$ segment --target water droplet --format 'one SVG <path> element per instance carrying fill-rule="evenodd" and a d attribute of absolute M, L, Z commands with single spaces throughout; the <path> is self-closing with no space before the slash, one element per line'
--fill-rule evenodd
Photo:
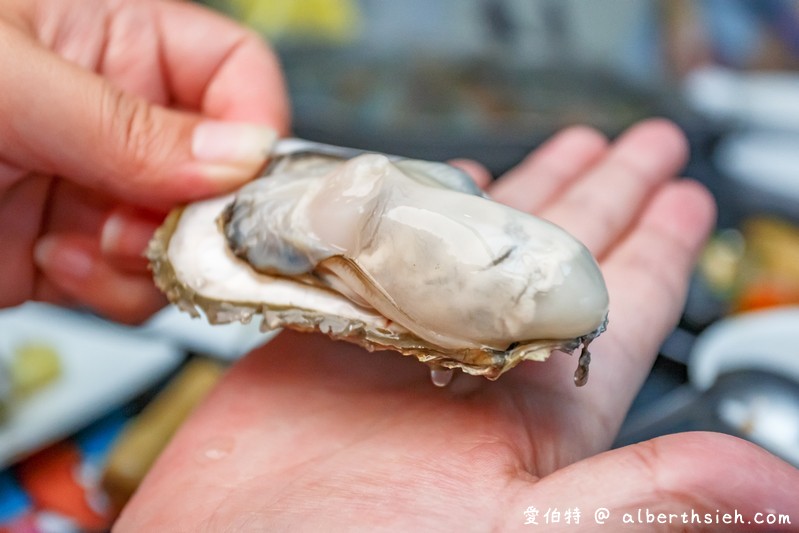
<path fill-rule="evenodd" d="M 207 441 L 204 445 L 200 447 L 196 455 L 198 462 L 203 463 L 208 463 L 217 461 L 225 458 L 232 452 L 234 445 L 234 439 L 229 436 L 220 436 Z"/>
<path fill-rule="evenodd" d="M 452 380 L 454 373 L 452 369 L 448 369 L 441 367 L 436 366 L 432 366 L 430 370 L 430 374 L 431 380 L 434 385 L 438 387 L 446 387 Z"/>

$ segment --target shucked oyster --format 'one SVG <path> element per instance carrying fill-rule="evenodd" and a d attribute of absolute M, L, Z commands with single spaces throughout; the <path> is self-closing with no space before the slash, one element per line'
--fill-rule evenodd
<path fill-rule="evenodd" d="M 578 385 L 585 382 L 589 360 L 588 343 L 605 329 L 608 295 L 598 266 L 585 247 L 559 227 L 485 198 L 455 170 L 442 164 L 408 160 L 393 161 L 380 154 L 363 154 L 348 160 L 316 154 L 277 158 L 267 175 L 246 185 L 235 195 L 194 203 L 172 214 L 156 235 L 148 251 L 157 284 L 171 300 L 195 316 L 200 308 L 212 323 L 250 320 L 254 314 L 261 314 L 263 329 L 282 327 L 318 331 L 374 349 L 391 348 L 429 364 L 436 371 L 455 368 L 494 379 L 523 360 L 545 360 L 554 349 L 571 353 L 582 345 L 580 363 L 574 379 Z"/>

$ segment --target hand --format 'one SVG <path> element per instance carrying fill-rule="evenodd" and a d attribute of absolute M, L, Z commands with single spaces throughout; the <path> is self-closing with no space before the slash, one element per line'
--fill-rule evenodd
<path fill-rule="evenodd" d="M 116 320 L 141 321 L 165 302 L 153 285 L 142 254 L 149 238 L 170 205 L 229 190 L 253 176 L 264 162 L 276 130 L 285 132 L 288 121 L 287 98 L 276 59 L 258 37 L 225 18 L 190 3 L 146 0 L 0 0 L 0 175 L 0 308 L 32 299 L 89 306 Z"/>
<path fill-rule="evenodd" d="M 176 435 L 121 516 L 117 531 L 170 530 L 284 530 L 501 531 L 522 529 L 528 507 L 539 508 L 538 524 L 547 509 L 581 509 L 583 526 L 593 524 L 594 509 L 608 507 L 610 530 L 621 528 L 621 513 L 643 508 L 656 512 L 739 512 L 748 517 L 766 509 L 797 513 L 799 472 L 751 444 L 727 436 L 705 433 L 674 435 L 612 451 L 608 449 L 666 334 L 673 328 L 681 310 L 690 271 L 714 220 L 714 207 L 708 192 L 695 182 L 671 180 L 685 162 L 686 142 L 670 123 L 658 119 L 635 126 L 611 146 L 595 131 L 579 127 L 561 133 L 488 189 L 494 198 L 553 220 L 584 241 L 600 261 L 610 292 L 610 326 L 592 346 L 593 361 L 589 383 L 581 389 L 571 383 L 576 360 L 558 353 L 543 363 L 524 363 L 495 382 L 458 374 L 448 389 L 431 386 L 425 366 L 394 353 L 368 353 L 349 344 L 332 342 L 321 336 L 286 332 L 239 363 Z"/>

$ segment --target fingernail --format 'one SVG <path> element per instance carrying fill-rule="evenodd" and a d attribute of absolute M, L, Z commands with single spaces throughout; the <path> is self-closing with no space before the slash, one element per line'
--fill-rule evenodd
<path fill-rule="evenodd" d="M 85 278 L 89 276 L 93 267 L 93 259 L 91 255 L 82 249 L 73 246 L 61 245 L 56 238 L 50 237 L 44 237 L 37 242 L 34 249 L 34 259 L 37 265 L 44 270 L 56 270 L 75 278 Z"/>
<path fill-rule="evenodd" d="M 277 137 L 276 131 L 266 126 L 246 123 L 235 123 L 209 120 L 199 123 L 194 129 L 192 141 L 192 154 L 198 160 L 210 163 L 248 167 L 256 167 L 262 165 L 267 158 Z"/>
<path fill-rule="evenodd" d="M 100 239 L 100 245 L 102 253 L 107 255 L 137 257 L 142 256 L 149 242 L 158 226 L 155 222 L 122 212 L 115 212 L 108 217 L 102 227 Z"/>

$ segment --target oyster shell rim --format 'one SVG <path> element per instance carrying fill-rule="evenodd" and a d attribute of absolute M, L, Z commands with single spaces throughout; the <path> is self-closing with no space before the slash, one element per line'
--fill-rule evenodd
<path fill-rule="evenodd" d="M 325 316 L 316 310 L 307 309 L 271 307 L 264 302 L 222 302 L 202 295 L 179 279 L 168 257 L 169 244 L 186 207 L 179 207 L 170 212 L 164 222 L 156 231 L 145 252 L 154 281 L 170 302 L 194 318 L 200 318 L 203 313 L 210 324 L 249 323 L 255 315 L 262 315 L 261 332 L 285 327 L 299 331 L 324 333 L 334 340 L 344 340 L 358 345 L 370 351 L 391 350 L 406 356 L 414 356 L 419 361 L 433 367 L 460 369 L 468 374 L 482 376 L 493 381 L 523 360 L 546 361 L 554 350 L 572 355 L 579 347 L 587 355 L 590 342 L 605 331 L 608 321 L 607 315 L 595 331 L 574 339 L 543 339 L 516 342 L 504 351 L 485 348 L 468 348 L 460 350 L 440 350 L 425 343 L 409 332 L 404 334 L 386 329 L 382 334 L 377 330 L 370 330 L 364 322 L 356 320 L 336 325 L 336 317 Z"/>

